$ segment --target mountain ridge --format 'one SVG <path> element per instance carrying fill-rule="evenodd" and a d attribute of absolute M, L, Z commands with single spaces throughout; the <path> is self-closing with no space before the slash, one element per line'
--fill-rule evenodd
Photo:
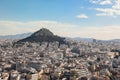
<path fill-rule="evenodd" d="M 21 39 L 29 36 L 33 33 L 30 32 L 28 33 L 24 33 L 12 35 L 0 35 L 0 39 Z"/>

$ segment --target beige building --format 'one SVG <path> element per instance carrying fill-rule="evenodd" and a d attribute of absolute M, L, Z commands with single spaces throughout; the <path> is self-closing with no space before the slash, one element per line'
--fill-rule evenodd
<path fill-rule="evenodd" d="M 116 55 L 120 55 L 119 54 L 118 52 L 108 52 L 108 56 L 111 58 L 114 58 Z"/>

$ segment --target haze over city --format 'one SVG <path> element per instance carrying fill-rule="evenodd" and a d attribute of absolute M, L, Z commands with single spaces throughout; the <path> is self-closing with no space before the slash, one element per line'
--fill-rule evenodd
<path fill-rule="evenodd" d="M 43 27 L 49 29 L 57 35 L 68 37 L 75 37 L 92 38 L 104 40 L 115 39 L 120 39 L 120 35 L 119 37 L 120 31 L 120 22 L 119 24 L 120 18 L 120 0 L 19 0 L 21 1 L 15 0 L 12 1 L 8 0 L 1 0 L 0 3 L 0 35 L 10 35 L 19 34 L 23 33 L 34 32 L 37 30 L 38 30 Z"/>

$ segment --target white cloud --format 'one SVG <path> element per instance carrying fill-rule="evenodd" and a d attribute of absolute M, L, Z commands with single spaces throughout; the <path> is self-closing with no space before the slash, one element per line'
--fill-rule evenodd
<path fill-rule="evenodd" d="M 115 0 L 115 4 L 111 7 L 114 9 L 116 9 L 120 10 L 120 0 Z"/>
<path fill-rule="evenodd" d="M 115 17 L 116 15 L 120 15 L 120 10 L 113 9 L 109 8 L 96 8 L 96 10 L 102 12 L 102 13 L 95 14 L 98 16 L 101 16 L 99 15 L 104 16 L 110 16 Z"/>
<path fill-rule="evenodd" d="M 51 29 L 49 30 L 53 30 L 54 33 L 59 34 L 61 35 L 64 31 L 65 33 L 65 30 L 70 29 L 76 27 L 76 25 L 75 25 L 64 23 L 59 22 L 55 21 L 38 21 L 24 22 L 10 21 L 0 21 L 0 35 L 6 35 L 13 34 L 11 35 L 16 34 L 25 33 L 29 32 L 33 32 L 38 30 L 43 27 L 46 28 Z"/>
<path fill-rule="evenodd" d="M 89 27 L 81 29 L 80 33 L 78 34 L 82 34 L 81 37 L 85 37 L 83 36 L 88 37 L 92 37 L 93 38 L 106 40 L 111 39 L 119 38 L 120 40 L 120 34 L 119 36 L 120 32 L 120 27 L 118 26 L 105 26 L 103 27 Z"/>
<path fill-rule="evenodd" d="M 90 0 L 90 2 L 95 4 L 104 5 L 112 4 L 112 0 Z"/>
<path fill-rule="evenodd" d="M 82 19 L 87 19 L 88 17 L 88 16 L 84 14 L 79 14 L 81 15 L 77 15 L 76 17 Z"/>
<path fill-rule="evenodd" d="M 101 1 L 99 4 L 101 5 L 105 5 L 112 4 L 111 0 L 103 0 L 105 1 Z"/>
<path fill-rule="evenodd" d="M 94 9 L 98 11 L 102 13 L 98 13 L 95 15 L 100 16 L 109 16 L 113 17 L 120 16 L 120 0 L 94 0 L 96 1 L 92 0 L 93 2 L 94 3 L 99 5 L 108 5 L 111 7 L 104 8 L 104 6 L 102 6 L 102 9 L 101 7 L 97 8 Z M 96 2 L 97 3 L 95 3 L 95 2 Z"/>
<path fill-rule="evenodd" d="M 57 35 L 61 36 L 74 37 L 86 37 L 100 39 L 112 39 L 119 38 L 120 40 L 120 26 L 110 26 L 98 27 L 96 26 L 92 27 L 94 26 L 90 27 L 80 27 L 80 25 L 76 25 L 67 23 L 63 23 L 55 21 L 37 21 L 25 22 L 9 21 L 0 21 L 0 35 L 6 35 L 17 34 L 30 32 L 34 32 L 38 30 L 43 27 L 46 28 L 50 29 L 51 31 Z"/>
<path fill-rule="evenodd" d="M 96 4 L 100 2 L 102 0 L 90 0 L 90 2 Z"/>

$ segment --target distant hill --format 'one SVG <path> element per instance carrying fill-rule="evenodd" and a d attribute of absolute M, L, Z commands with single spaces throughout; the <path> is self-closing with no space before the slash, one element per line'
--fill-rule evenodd
<path fill-rule="evenodd" d="M 96 38 L 96 42 L 101 43 L 109 43 L 107 44 L 112 43 L 120 43 L 120 39 L 116 39 L 108 40 L 97 40 Z M 93 42 L 94 39 L 92 38 L 84 38 L 76 37 L 71 39 L 74 39 L 72 40 L 82 41 L 89 42 Z"/>
<path fill-rule="evenodd" d="M 22 39 L 27 37 L 31 35 L 33 33 L 24 33 L 22 34 L 11 35 L 1 36 L 0 35 L 0 39 Z"/>
<path fill-rule="evenodd" d="M 92 42 L 93 42 L 93 38 L 86 38 L 74 37 L 76 38 L 71 38 L 78 41 Z"/>
<path fill-rule="evenodd" d="M 120 39 L 114 39 L 110 41 L 119 42 L 120 44 Z"/>
<path fill-rule="evenodd" d="M 114 39 L 110 40 L 98 40 L 99 43 L 119 43 L 120 45 L 120 39 Z"/>
<path fill-rule="evenodd" d="M 34 33 L 28 37 L 25 38 L 18 41 L 19 42 L 51 42 L 58 41 L 60 43 L 65 43 L 65 38 L 57 36 L 58 35 L 55 35 L 49 30 L 45 28 L 43 28 L 39 30 Z"/>

